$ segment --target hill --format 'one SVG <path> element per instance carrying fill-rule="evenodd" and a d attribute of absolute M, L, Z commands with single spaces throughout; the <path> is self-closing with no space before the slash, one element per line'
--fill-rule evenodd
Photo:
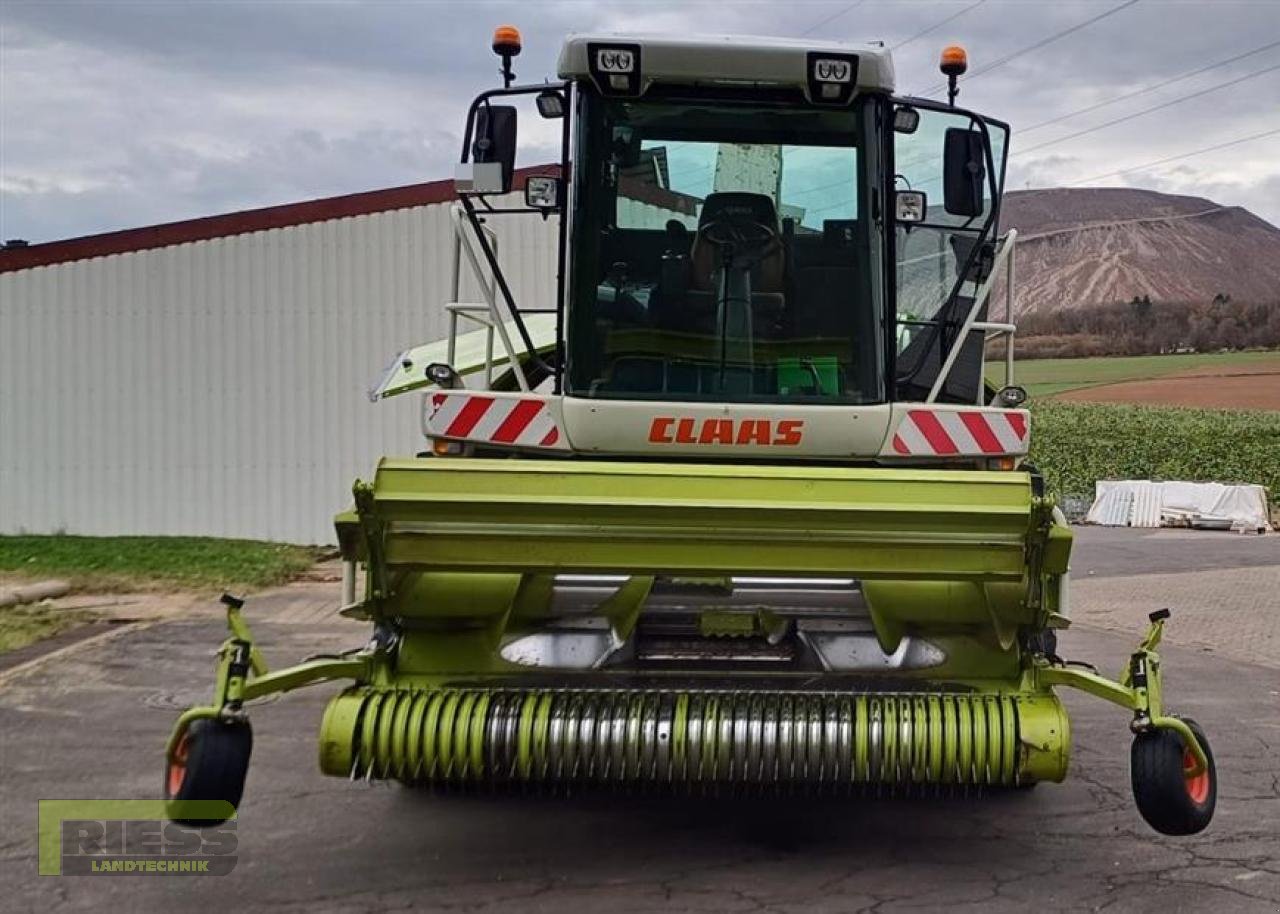
<path fill-rule="evenodd" d="M 1280 230 L 1241 207 L 1220 205 L 1208 199 L 1124 188 L 1060 188 L 1009 192 L 1004 199 L 1001 230 L 1019 230 L 1015 308 L 1019 315 L 1088 308 L 1147 296 L 1153 302 L 1208 303 L 1221 294 L 1239 302 L 1280 303 Z"/>

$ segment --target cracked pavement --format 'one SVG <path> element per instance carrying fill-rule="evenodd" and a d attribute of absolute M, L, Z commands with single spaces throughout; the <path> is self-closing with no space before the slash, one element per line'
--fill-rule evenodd
<path fill-rule="evenodd" d="M 1276 912 L 1280 905 L 1280 659 L 1251 663 L 1230 638 L 1221 645 L 1180 637 L 1178 604 L 1164 647 L 1167 697 L 1174 710 L 1199 719 L 1213 741 L 1220 779 L 1217 816 L 1207 833 L 1179 840 L 1155 835 L 1139 818 L 1129 793 L 1127 715 L 1093 698 L 1063 690 L 1073 723 L 1073 758 L 1067 783 L 976 798 L 699 800 L 607 795 L 573 799 L 440 796 L 382 784 L 353 784 L 319 775 L 315 742 L 322 706 L 338 686 L 321 686 L 254 707 L 255 749 L 239 826 L 239 861 L 231 876 L 36 876 L 37 798 L 158 796 L 163 744 L 178 708 L 206 698 L 222 626 L 211 607 L 122 629 L 0 678 L 0 894 L 8 911 L 153 910 L 315 911 L 434 910 L 463 912 L 560 911 L 853 912 L 946 911 Z M 294 608 L 269 622 L 271 598 L 249 604 L 250 619 L 270 663 L 363 642 L 366 628 L 354 623 L 318 620 L 302 590 L 276 600 Z M 1152 573 L 1189 571 L 1170 551 L 1204 552 L 1204 541 L 1128 538 L 1118 552 L 1110 539 L 1084 533 L 1077 565 L 1106 567 L 1109 556 L 1123 555 L 1096 577 L 1112 589 L 1128 578 L 1137 600 Z M 1060 640 L 1060 652 L 1115 673 L 1140 635 L 1125 617 L 1088 614 Z M 1253 611 L 1280 614 L 1274 590 L 1253 593 Z M 1246 571 L 1267 568 L 1253 559 L 1240 562 L 1242 586 L 1258 586 Z M 1090 606 L 1096 584 L 1078 580 L 1076 598 Z"/>

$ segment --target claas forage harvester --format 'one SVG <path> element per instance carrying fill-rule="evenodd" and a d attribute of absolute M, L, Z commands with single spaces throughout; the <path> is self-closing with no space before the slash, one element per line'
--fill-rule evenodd
<path fill-rule="evenodd" d="M 449 338 L 400 353 L 372 392 L 375 400 L 420 390 L 428 448 L 416 457 L 384 458 L 335 525 L 346 569 L 343 612 L 373 625 L 363 647 L 271 673 L 232 599 L 213 703 L 183 713 L 168 744 L 165 785 L 169 799 L 240 802 L 252 742 L 246 708 L 257 698 L 320 681 L 351 680 L 329 703 L 320 727 L 319 766 L 328 775 L 460 787 L 692 791 L 1022 788 L 1067 774 L 1070 723 L 1054 688 L 1077 687 L 1131 712 L 1133 789 L 1140 814 L 1161 833 L 1199 832 L 1213 814 L 1217 779 L 1207 738 L 1194 722 L 1165 712 L 1157 647 L 1166 621 L 1160 612 L 1117 681 L 1056 656 L 1056 631 L 1068 625 L 1069 528 L 1028 455 L 1032 420 L 1013 375 L 1010 297 L 1015 232 L 998 233 L 1009 127 L 954 104 L 964 51 L 944 51 L 949 103 L 895 95 L 891 56 L 881 45 L 733 38 L 570 36 L 561 49 L 558 82 L 512 85 L 519 33 L 506 26 L 494 35 L 505 79 L 469 105 L 453 214 L 453 290 L 468 281 L 478 301 L 449 303 Z M 494 224 L 523 215 L 545 240 L 555 299 L 520 302 L 498 256 Z M 517 172 L 514 163 L 520 103 L 544 118 L 539 137 L 558 136 L 560 162 Z M 1003 384 L 986 381 L 990 340 L 1003 340 Z M 1002 283 L 1005 309 L 990 295 Z"/>

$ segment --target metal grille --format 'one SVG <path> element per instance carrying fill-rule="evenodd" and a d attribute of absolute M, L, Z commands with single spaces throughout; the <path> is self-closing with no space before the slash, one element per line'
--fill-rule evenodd
<path fill-rule="evenodd" d="M 1017 782 L 1018 701 L 1008 696 L 926 692 L 858 694 L 764 691 L 557 690 L 499 690 L 373 691 L 365 692 L 352 736 L 353 776 L 438 784 L 547 785 L 597 784 L 704 785 L 730 784 L 834 786 L 875 785 L 1011 785 Z"/>

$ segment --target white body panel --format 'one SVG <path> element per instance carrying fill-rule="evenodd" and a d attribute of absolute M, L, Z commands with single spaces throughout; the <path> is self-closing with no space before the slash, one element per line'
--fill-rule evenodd
<path fill-rule="evenodd" d="M 796 457 L 841 458 L 879 454 L 888 428 L 892 409 L 887 405 L 855 406 L 672 402 L 565 398 L 562 407 L 564 427 L 574 452 L 590 454 L 705 457 Z"/>
<path fill-rule="evenodd" d="M 891 424 L 892 434 L 885 439 L 881 455 L 885 457 L 918 458 L 1026 455 L 1030 441 L 1030 413 L 1026 410 L 942 404 L 894 403 Z"/>
<path fill-rule="evenodd" d="M 952 405 L 901 403 L 858 406 L 725 403 L 591 399 L 532 393 L 474 392 L 457 390 L 428 393 L 424 426 L 428 436 L 520 450 L 538 450 L 606 456 L 653 456 L 709 458 L 829 459 L 936 460 L 1026 455 L 1029 445 L 1030 428 L 1028 411 Z"/>
<path fill-rule="evenodd" d="M 568 440 L 562 429 L 561 408 L 562 398 L 532 393 L 450 391 L 433 391 L 424 398 L 425 421 L 424 426 L 428 436 L 504 447 L 520 450 L 534 450 L 568 452 Z"/>
<path fill-rule="evenodd" d="M 894 71 L 890 53 L 882 44 L 731 35 L 684 38 L 668 35 L 586 34 L 570 36 L 563 45 L 557 67 L 560 78 L 588 78 L 588 44 L 632 44 L 640 46 L 642 85 L 657 81 L 672 84 L 705 85 L 751 85 L 765 87 L 805 87 L 807 82 L 808 53 L 826 51 L 838 54 L 857 54 L 859 61 L 856 77 L 856 90 L 892 92 L 894 88 Z"/>

